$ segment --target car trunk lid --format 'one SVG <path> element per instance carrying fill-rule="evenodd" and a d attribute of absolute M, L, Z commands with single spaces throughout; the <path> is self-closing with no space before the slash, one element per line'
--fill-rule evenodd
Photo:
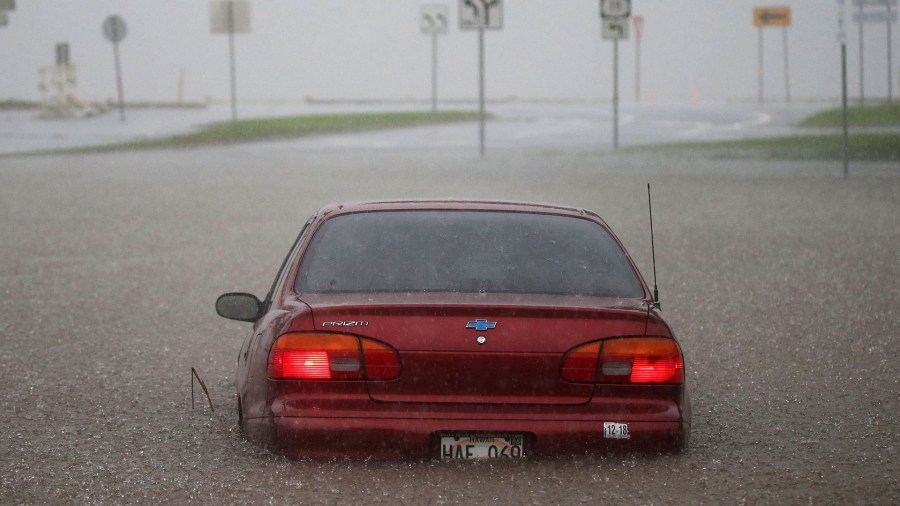
<path fill-rule="evenodd" d="M 416 294 L 417 303 L 408 299 L 413 296 L 371 297 L 327 297 L 304 299 L 312 307 L 315 324 L 318 330 L 337 330 L 382 341 L 398 351 L 402 368 L 401 378 L 389 381 L 371 381 L 367 383 L 371 398 L 377 401 L 407 403 L 582 404 L 590 400 L 594 385 L 565 382 L 559 373 L 565 352 L 580 344 L 610 336 L 637 335 L 643 332 L 646 319 L 637 301 L 614 300 L 583 297 L 513 296 L 487 297 L 483 294 L 457 294 L 442 300 L 433 294 Z"/>

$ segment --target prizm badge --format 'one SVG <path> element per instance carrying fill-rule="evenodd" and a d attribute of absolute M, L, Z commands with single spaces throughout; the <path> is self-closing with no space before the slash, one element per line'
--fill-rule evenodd
<path fill-rule="evenodd" d="M 467 322 L 466 327 L 468 329 L 474 329 L 479 331 L 483 331 L 495 328 L 497 326 L 497 322 L 490 322 L 484 319 L 477 319 L 479 320 Z"/>
<path fill-rule="evenodd" d="M 322 323 L 322 327 L 356 327 L 369 326 L 369 321 L 328 321 Z"/>

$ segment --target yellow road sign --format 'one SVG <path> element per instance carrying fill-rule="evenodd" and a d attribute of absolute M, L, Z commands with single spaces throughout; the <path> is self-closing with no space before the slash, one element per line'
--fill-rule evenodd
<path fill-rule="evenodd" d="M 758 27 L 763 27 L 776 26 L 787 27 L 791 26 L 791 7 L 759 7 L 754 9 L 754 25 Z"/>

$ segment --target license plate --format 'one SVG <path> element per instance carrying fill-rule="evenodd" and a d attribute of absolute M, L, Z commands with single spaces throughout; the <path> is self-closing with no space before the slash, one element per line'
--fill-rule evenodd
<path fill-rule="evenodd" d="M 628 430 L 628 424 L 624 423 L 604 422 L 603 431 L 604 438 L 621 439 L 630 439 L 630 434 Z"/>
<path fill-rule="evenodd" d="M 455 433 L 451 434 L 442 434 L 440 440 L 440 459 L 459 459 L 463 460 L 472 459 L 517 458 L 524 458 L 524 436 L 520 434 L 466 434 Z"/>

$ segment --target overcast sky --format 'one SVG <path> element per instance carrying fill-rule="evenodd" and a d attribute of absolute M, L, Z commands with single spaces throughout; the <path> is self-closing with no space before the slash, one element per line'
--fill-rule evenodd
<path fill-rule="evenodd" d="M 430 38 L 419 32 L 419 8 L 424 3 L 444 3 L 451 7 L 451 31 L 439 39 L 440 97 L 473 98 L 477 96 L 477 34 L 458 30 L 457 0 L 252 0 L 252 32 L 236 36 L 239 100 L 348 99 L 430 97 Z M 38 67 L 54 64 L 54 44 L 68 41 L 79 80 L 78 94 L 91 100 L 116 97 L 112 46 L 102 37 L 101 24 L 110 13 L 124 17 L 129 33 L 121 45 L 126 99 L 172 101 L 177 98 L 179 73 L 184 68 L 186 100 L 229 97 L 228 36 L 210 34 L 210 6 L 207 0 L 18 0 L 7 26 L 0 28 L 0 98 L 40 99 Z M 835 0 L 786 0 L 769 3 L 749 0 L 633 0 L 633 14 L 646 17 L 642 46 L 642 88 L 645 99 L 652 94 L 658 103 L 715 103 L 731 98 L 755 100 L 757 93 L 758 30 L 752 24 L 752 8 L 761 5 L 784 5 L 793 8 L 793 25 L 788 31 L 792 95 L 796 98 L 838 97 L 840 93 L 840 47 L 837 41 L 838 7 Z M 504 0 L 504 29 L 487 33 L 487 93 L 490 98 L 608 99 L 612 92 L 612 42 L 602 41 L 598 0 Z M 866 25 L 864 42 L 866 96 L 887 95 L 887 29 L 880 24 Z M 766 98 L 779 99 L 785 95 L 781 28 L 764 30 Z M 622 101 L 634 100 L 635 40 L 633 36 L 619 45 Z M 848 45 L 851 95 L 859 94 L 859 37 L 856 25 L 848 19 Z M 900 96 L 900 35 L 893 25 L 894 97 Z"/>

